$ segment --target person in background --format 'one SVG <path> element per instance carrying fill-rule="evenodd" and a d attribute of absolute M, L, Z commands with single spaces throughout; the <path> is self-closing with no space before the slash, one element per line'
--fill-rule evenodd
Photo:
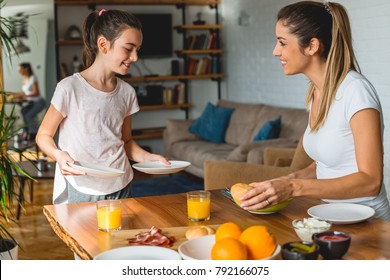
<path fill-rule="evenodd" d="M 57 165 L 55 173 L 53 199 L 53 203 L 73 203 L 85 201 L 126 198 L 131 196 L 131 182 L 134 176 L 129 159 L 138 162 L 159 161 L 166 165 L 170 164 L 163 156 L 148 152 L 140 147 L 132 138 L 131 115 L 139 111 L 136 94 L 134 88 L 122 80 L 116 77 L 116 74 L 125 75 L 132 63 L 136 62 L 138 58 L 138 52 L 142 43 L 141 23 L 132 14 L 118 10 L 103 10 L 93 11 L 86 17 L 83 28 L 84 51 L 83 56 L 84 70 L 60 81 L 56 88 L 49 108 L 40 127 L 36 138 L 37 143 L 44 153 L 55 160 Z M 102 178 L 90 176 L 68 165 L 77 161 L 107 166 L 125 171 L 124 175 L 108 178 Z M 59 127 L 58 147 L 53 138 Z"/>
<path fill-rule="evenodd" d="M 372 207 L 375 211 L 375 217 L 390 221 L 390 210 L 383 179 L 383 116 L 380 101 L 372 84 L 361 74 L 353 51 L 350 24 L 346 10 L 342 5 L 332 2 L 323 2 L 303 1 L 286 6 L 280 10 L 277 17 L 276 30 L 277 43 L 272 53 L 279 58 L 286 75 L 304 74 L 310 81 L 306 102 L 309 112 L 308 125 L 303 137 L 303 145 L 306 153 L 315 161 L 304 169 L 282 177 L 267 181 L 254 183 L 254 188 L 241 198 L 243 208 L 249 210 L 260 209 L 274 205 L 291 197 L 307 197 L 320 198 L 327 202 L 342 202 L 357 203 Z"/>
<path fill-rule="evenodd" d="M 13 93 L 13 97 L 20 100 L 27 101 L 27 104 L 22 107 L 21 112 L 25 126 L 25 132 L 22 138 L 29 140 L 34 140 L 38 130 L 39 124 L 37 118 L 38 114 L 46 108 L 46 101 L 40 94 L 39 86 L 37 78 L 34 74 L 30 63 L 25 62 L 19 64 L 18 71 L 22 77 L 22 92 L 18 93 Z"/>

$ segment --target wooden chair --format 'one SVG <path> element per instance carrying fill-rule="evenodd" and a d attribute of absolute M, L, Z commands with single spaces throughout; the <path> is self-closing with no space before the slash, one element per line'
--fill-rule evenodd
<path fill-rule="evenodd" d="M 220 161 L 205 161 L 204 166 L 204 187 L 206 190 L 221 189 L 231 186 L 236 183 L 248 183 L 262 181 L 271 179 L 286 175 L 292 172 L 306 167 L 312 163 L 313 161 L 306 153 L 303 148 L 301 139 L 298 144 L 297 148 L 266 148 L 264 151 L 264 165 L 240 162 Z"/>

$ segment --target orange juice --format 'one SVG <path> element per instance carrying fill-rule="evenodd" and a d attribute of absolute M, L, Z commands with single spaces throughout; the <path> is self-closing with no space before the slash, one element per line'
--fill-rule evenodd
<path fill-rule="evenodd" d="M 97 214 L 98 224 L 98 228 L 103 231 L 110 231 L 117 230 L 121 229 L 121 209 L 120 204 L 116 205 L 104 204 L 103 205 L 101 201 L 102 206 L 98 204 Z"/>
<path fill-rule="evenodd" d="M 188 193 L 187 198 L 187 200 L 188 218 L 193 221 L 204 221 L 209 219 L 210 217 L 210 196 L 209 192 L 199 191 L 201 192 L 192 192 Z"/>

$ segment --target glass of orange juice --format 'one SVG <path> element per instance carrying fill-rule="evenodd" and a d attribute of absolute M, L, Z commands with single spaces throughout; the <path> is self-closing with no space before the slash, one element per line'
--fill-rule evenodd
<path fill-rule="evenodd" d="M 122 220 L 121 201 L 117 200 L 102 200 L 96 202 L 97 207 L 97 211 L 98 229 L 105 232 L 120 230 L 122 225 Z"/>
<path fill-rule="evenodd" d="M 206 221 L 210 219 L 210 192 L 208 191 L 189 191 L 191 192 L 187 192 L 187 201 L 188 219 L 192 221 L 198 222 L 201 221 Z"/>

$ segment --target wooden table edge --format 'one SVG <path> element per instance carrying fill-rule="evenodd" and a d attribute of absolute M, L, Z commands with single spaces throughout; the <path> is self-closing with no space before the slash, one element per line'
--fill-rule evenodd
<path fill-rule="evenodd" d="M 74 238 L 69 235 L 67 231 L 57 222 L 56 222 L 51 213 L 44 205 L 43 212 L 50 224 L 53 230 L 60 239 L 76 254 L 83 260 L 91 260 L 93 259 L 91 255 L 81 246 L 78 243 Z"/>

